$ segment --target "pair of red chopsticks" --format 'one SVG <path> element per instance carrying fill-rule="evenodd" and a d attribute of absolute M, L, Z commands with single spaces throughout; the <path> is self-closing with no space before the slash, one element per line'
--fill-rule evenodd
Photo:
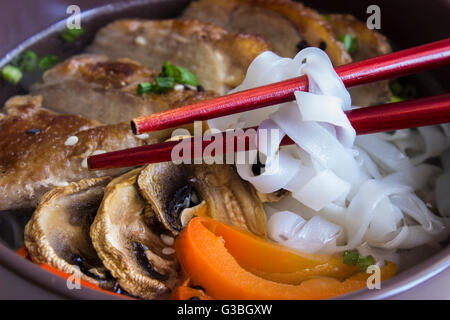
<path fill-rule="evenodd" d="M 272 84 L 224 96 L 182 107 L 134 119 L 131 123 L 131 128 L 135 134 L 139 134 L 179 126 L 198 120 L 206 120 L 295 100 L 294 91 L 308 91 L 308 81 L 306 75 Z M 335 69 L 346 87 L 350 87 L 393 78 L 434 68 L 450 65 L 450 38 L 443 40 L 342 66 Z M 450 93 L 436 96 L 347 111 L 346 113 L 357 134 L 364 134 L 430 125 L 450 122 Z M 133 166 L 160 162 L 171 161 L 171 151 L 180 141 L 171 141 L 92 156 L 88 158 L 88 168 L 93 169 L 104 169 Z M 219 135 L 214 139 L 232 139 L 225 142 L 236 144 L 239 138 L 235 136 L 228 138 L 224 135 Z M 202 141 L 202 150 L 212 142 L 217 140 Z M 282 145 L 293 144 L 291 140 L 287 137 L 282 141 Z M 194 146 L 194 139 L 189 139 L 192 148 Z M 246 150 L 250 145 L 246 143 Z"/>

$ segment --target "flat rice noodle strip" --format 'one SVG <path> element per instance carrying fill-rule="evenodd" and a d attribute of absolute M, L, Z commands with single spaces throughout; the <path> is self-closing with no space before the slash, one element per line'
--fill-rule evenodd
<path fill-rule="evenodd" d="M 321 50 L 317 50 L 317 48 L 311 48 L 311 47 L 300 51 L 293 59 L 294 64 L 302 66 L 301 70 L 301 74 L 305 74 L 308 76 L 309 84 L 309 92 L 329 96 L 339 97 L 343 102 L 343 110 L 349 109 L 351 105 L 351 97 L 341 79 L 336 73 L 330 60 L 327 54 Z M 301 63 L 306 60 L 306 64 Z"/>
<path fill-rule="evenodd" d="M 238 174 L 245 180 L 249 181 L 259 191 L 263 193 L 269 193 L 277 191 L 284 187 L 284 185 L 295 177 L 299 171 L 301 162 L 300 160 L 296 159 L 289 155 L 288 151 L 284 150 L 280 150 L 279 155 L 279 165 L 273 164 L 281 170 L 275 170 L 274 167 L 266 169 L 265 173 L 255 177 L 251 169 L 251 165 L 247 164 L 237 164 L 236 166 Z"/>
<path fill-rule="evenodd" d="M 232 93 L 288 79 L 300 75 L 300 65 L 295 65 L 290 58 L 281 58 L 273 52 L 267 51 L 257 56 L 250 65 L 247 71 L 246 77 L 242 83 L 237 87 L 228 93 Z M 292 102 L 281 104 L 247 112 L 239 113 L 214 119 L 208 120 L 209 127 L 218 129 L 222 131 L 232 128 L 241 127 L 250 127 L 259 125 L 263 120 L 267 119 L 269 115 L 277 110 L 280 106 L 292 104 Z M 278 71 L 283 70 L 283 72 Z"/>
<path fill-rule="evenodd" d="M 418 156 L 413 157 L 411 160 L 414 164 L 418 164 L 432 157 L 438 156 L 445 150 L 449 147 L 449 140 L 438 126 L 428 126 L 422 127 L 417 128 L 422 137 L 424 141 L 425 148 L 424 153 Z"/>
<path fill-rule="evenodd" d="M 366 151 L 355 145 L 354 144 L 354 149 L 355 149 L 357 154 L 356 154 L 355 158 L 356 162 L 361 164 L 363 169 L 369 177 L 377 179 L 380 179 L 382 176 L 376 164 L 370 157 Z"/>
<path fill-rule="evenodd" d="M 365 237 L 366 240 L 371 243 L 376 242 L 388 241 L 391 239 L 390 234 L 394 232 L 398 229 L 398 225 L 403 218 L 403 214 L 397 207 L 393 205 L 388 196 L 380 201 L 376 209 L 375 215 L 371 221 Z"/>
<path fill-rule="evenodd" d="M 286 211 L 281 211 L 274 214 L 270 217 L 267 226 L 269 237 L 279 243 L 287 247 L 292 248 L 297 252 L 310 253 L 319 253 L 324 254 L 336 251 L 337 244 L 337 240 L 342 233 L 342 228 L 319 216 L 314 216 L 307 221 L 300 216 L 292 212 Z"/>
<path fill-rule="evenodd" d="M 364 135 L 356 137 L 356 144 L 363 149 L 384 169 L 389 172 L 412 170 L 412 165 L 409 158 L 402 152 L 392 144 L 388 142 L 381 139 L 375 135 Z"/>
<path fill-rule="evenodd" d="M 318 122 L 331 124 L 336 127 L 337 139 L 346 147 L 352 147 L 356 134 L 356 132 L 350 123 L 347 116 L 342 112 L 343 108 L 343 102 L 340 98 L 332 96 L 326 96 L 314 94 L 307 92 L 301 92 L 297 91 L 295 94 L 302 121 Z"/>
<path fill-rule="evenodd" d="M 308 122 L 297 122 L 288 119 L 293 119 L 293 114 L 284 114 L 278 113 L 273 116 L 273 120 L 279 125 L 283 125 L 283 129 L 289 137 L 293 139 L 299 147 L 306 151 L 313 159 L 317 161 L 325 168 L 332 170 L 336 175 L 355 186 L 358 185 L 363 178 L 360 173 L 361 171 L 353 157 L 336 139 L 332 134 L 323 127 L 316 123 Z M 288 127 L 285 123 L 293 123 Z"/>
<path fill-rule="evenodd" d="M 444 230 L 445 227 L 443 223 L 440 218 L 431 213 L 431 212 L 426 206 L 421 199 L 416 196 L 417 195 L 410 193 L 405 194 L 401 194 L 392 196 L 392 202 L 401 209 L 404 213 L 408 215 L 417 221 L 422 227 L 426 232 L 435 234 L 439 233 Z"/>
<path fill-rule="evenodd" d="M 372 180 L 368 180 L 361 185 L 358 192 L 352 200 L 347 211 L 346 222 L 348 237 L 347 247 L 351 249 L 357 246 L 361 242 L 368 227 L 376 212 L 377 207 L 382 200 L 392 194 L 408 192 L 412 189 L 409 187 L 402 185 L 395 185 L 383 183 L 378 180 Z"/>
<path fill-rule="evenodd" d="M 399 129 L 401 130 L 397 130 L 392 133 L 388 133 L 382 132 L 377 134 L 377 136 L 386 141 L 393 141 L 407 138 L 410 136 L 411 132 L 411 130 L 409 129 Z"/>
<path fill-rule="evenodd" d="M 442 175 L 437 179 L 436 183 L 435 194 L 437 206 L 441 214 L 446 217 L 450 217 L 450 198 L 448 195 L 448 193 L 450 189 L 450 172 L 446 172 L 446 173 Z"/>
<path fill-rule="evenodd" d="M 293 197 L 314 210 L 318 211 L 340 198 L 345 198 L 348 193 L 349 193 L 351 186 L 348 182 L 338 177 L 330 170 L 323 170 L 311 179 L 299 189 L 285 187 L 292 192 Z"/>

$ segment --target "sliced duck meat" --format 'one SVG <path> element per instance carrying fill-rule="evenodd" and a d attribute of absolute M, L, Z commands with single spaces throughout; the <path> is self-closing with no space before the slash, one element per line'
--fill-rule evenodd
<path fill-rule="evenodd" d="M 292 57 L 300 50 L 310 46 L 320 47 L 327 53 L 335 66 L 388 53 L 392 50 L 385 37 L 373 30 L 369 30 L 366 25 L 350 15 L 333 14 L 328 15 L 326 19 L 315 11 L 291 0 L 199 0 L 191 4 L 183 13 L 183 17 L 197 19 L 217 24 L 227 30 L 237 32 L 246 32 L 259 35 L 266 40 L 277 54 L 288 57 Z M 356 87 L 350 89 L 353 104 L 359 106 L 367 106 L 387 102 L 391 95 L 387 81 Z M 347 34 L 354 36 L 358 44 L 358 49 L 349 54 L 339 39 Z"/>
<path fill-rule="evenodd" d="M 206 214 L 222 222 L 244 229 L 261 236 L 265 236 L 266 232 L 265 221 L 265 214 L 262 203 L 253 187 L 239 177 L 233 166 L 229 165 L 176 165 L 172 163 L 162 163 L 147 165 L 139 175 L 138 183 L 141 194 L 151 205 L 161 223 L 174 235 L 178 235 L 191 219 L 206 204 Z"/>
<path fill-rule="evenodd" d="M 260 38 L 254 35 L 230 33 L 215 25 L 194 20 L 146 20 L 128 19 L 113 22 L 100 30 L 97 34 L 88 52 L 108 55 L 111 59 L 126 58 L 133 59 L 154 70 L 159 70 L 164 61 L 187 68 L 196 75 L 202 87 L 223 94 L 240 84 L 244 78 L 249 65 L 257 55 L 269 48 L 267 44 Z"/>
<path fill-rule="evenodd" d="M 38 96 L 16 96 L 7 101 L 5 107 L 6 116 L 0 123 L 0 210 L 27 208 L 35 207 L 39 197 L 54 187 L 65 186 L 69 183 L 86 178 L 106 176 L 116 176 L 129 170 L 125 168 L 119 169 L 96 171 L 88 171 L 87 166 L 87 157 L 91 155 L 138 146 L 148 143 L 154 143 L 162 141 L 167 138 L 166 132 L 155 132 L 142 137 L 135 137 L 130 129 L 129 123 L 124 123 L 112 125 L 102 125 L 97 121 L 88 119 L 78 115 L 57 114 L 41 108 L 42 98 Z"/>
<path fill-rule="evenodd" d="M 375 30 L 368 29 L 366 24 L 360 21 L 350 14 L 330 14 L 328 17 L 335 37 L 339 39 L 344 35 L 349 34 L 357 39 L 357 47 L 351 54 L 352 60 L 357 61 L 373 57 L 390 53 L 392 50 L 387 38 Z"/>
<path fill-rule="evenodd" d="M 43 96 L 45 106 L 57 112 L 79 114 L 106 124 L 115 124 L 128 121 L 136 117 L 166 110 L 175 107 L 190 104 L 202 100 L 214 97 L 216 94 L 210 91 L 201 91 L 187 87 L 181 86 L 163 93 L 148 93 L 140 95 L 137 92 L 137 86 L 141 83 L 155 81 L 159 72 L 149 70 L 138 63 L 128 59 L 109 60 L 105 55 L 79 55 L 71 58 L 47 71 L 43 77 L 43 81 L 32 86 L 31 92 Z M 157 66 L 157 70 L 161 69 L 162 64 Z"/>
<path fill-rule="evenodd" d="M 104 177 L 82 180 L 78 182 L 74 182 L 65 187 L 56 187 L 41 197 L 37 208 L 26 226 L 24 235 L 26 247 L 33 262 L 41 264 L 47 264 L 69 274 L 74 274 L 105 289 L 113 290 L 115 280 L 104 266 L 93 247 L 89 233 L 90 228 L 102 199 L 105 187 L 112 178 Z"/>
<path fill-rule="evenodd" d="M 319 13 L 312 9 L 304 6 L 300 3 L 289 0 L 200 0 L 191 3 L 182 16 L 186 18 L 192 18 L 216 24 L 231 32 L 244 32 L 261 36 L 269 43 L 275 53 L 285 57 L 292 57 L 304 47 L 313 46 L 322 48 L 330 57 L 334 65 L 339 65 L 351 62 L 351 58 L 342 45 L 334 36 L 330 25 Z"/>
<path fill-rule="evenodd" d="M 141 169 L 135 169 L 113 180 L 106 188 L 104 197 L 91 228 L 90 233 L 94 247 L 103 263 L 124 290 L 131 295 L 147 299 L 152 299 L 160 297 L 166 297 L 180 280 L 179 267 L 174 254 L 173 243 L 173 238 L 155 218 L 152 210 L 146 203 L 144 199 L 140 196 L 136 181 L 138 175 Z"/>

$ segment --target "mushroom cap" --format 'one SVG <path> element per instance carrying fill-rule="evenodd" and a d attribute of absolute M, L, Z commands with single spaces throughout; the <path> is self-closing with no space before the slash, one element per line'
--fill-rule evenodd
<path fill-rule="evenodd" d="M 179 267 L 173 252 L 167 253 L 168 246 L 161 238 L 161 234 L 167 233 L 162 226 L 158 225 L 153 213 L 139 193 L 136 181 L 141 169 L 135 169 L 111 181 L 106 188 L 104 197 L 90 231 L 93 244 L 100 258 L 111 273 L 117 280 L 122 288 L 132 295 L 148 299 L 153 299 L 169 293 L 179 280 Z"/>
<path fill-rule="evenodd" d="M 146 166 L 140 174 L 138 180 L 139 189 L 144 198 L 149 202 L 162 224 L 175 235 L 179 234 L 184 225 L 181 224 L 184 215 L 193 216 L 192 209 L 196 210 L 202 206 L 202 201 L 206 202 L 209 214 L 213 218 L 225 223 L 244 229 L 261 236 L 266 236 L 266 218 L 262 203 L 255 190 L 250 184 L 239 177 L 233 166 L 229 165 L 191 165 L 167 163 L 159 163 Z M 174 217 L 174 210 L 170 207 L 175 202 L 183 202 L 185 199 L 175 199 L 186 186 L 192 188 L 200 199 L 194 201 L 197 205 L 193 208 L 187 207 L 177 213 L 178 216 Z"/>
<path fill-rule="evenodd" d="M 105 288 L 112 288 L 115 281 L 107 272 L 93 246 L 89 235 L 90 227 L 102 199 L 106 184 L 111 181 L 110 177 L 86 179 L 68 184 L 68 186 L 55 188 L 46 193 L 40 200 L 37 208 L 25 229 L 25 244 L 33 261 L 37 263 L 45 263 L 67 273 L 78 275 L 83 279 Z"/>

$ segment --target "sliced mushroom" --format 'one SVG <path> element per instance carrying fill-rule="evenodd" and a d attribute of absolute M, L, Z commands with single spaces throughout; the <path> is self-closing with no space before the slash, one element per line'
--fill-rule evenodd
<path fill-rule="evenodd" d="M 90 231 L 93 244 L 100 258 L 111 273 L 118 281 L 121 287 L 132 295 L 148 299 L 153 299 L 170 292 L 178 281 L 178 271 L 179 267 L 174 255 L 174 250 L 168 250 L 169 246 L 162 240 L 161 235 L 165 234 L 162 227 L 155 224 L 154 214 L 139 194 L 136 182 L 137 176 L 141 169 L 136 169 L 111 181 L 106 188 L 104 197 Z"/>
<path fill-rule="evenodd" d="M 193 196 L 196 191 L 189 182 L 189 167 L 182 165 L 175 165 L 171 163 L 158 163 L 160 164 L 148 165 L 140 174 L 138 180 L 138 184 L 141 194 L 151 205 L 161 223 L 174 235 L 178 235 L 183 227 L 181 221 L 181 214 L 185 209 L 195 207 L 200 200 L 197 194 Z"/>
<path fill-rule="evenodd" d="M 366 24 L 358 20 L 354 16 L 347 14 L 329 14 L 329 21 L 332 27 L 335 37 L 338 38 L 345 34 L 349 34 L 356 38 L 358 42 L 358 49 L 352 55 L 352 60 L 357 61 L 362 60 L 389 53 L 393 51 L 386 38 L 381 34 L 373 30 L 368 29 Z M 387 102 L 391 98 L 391 93 L 388 85 L 388 81 L 377 82 L 348 89 L 352 97 L 352 104 L 359 106 L 368 106 Z"/>
<path fill-rule="evenodd" d="M 33 261 L 37 263 L 44 263 L 70 274 L 75 274 L 88 281 L 107 289 L 112 289 L 115 281 L 105 267 L 94 249 L 89 235 L 90 227 L 102 199 L 105 187 L 112 178 L 104 177 L 83 180 L 71 183 L 67 186 L 55 188 L 45 194 L 40 200 L 37 208 L 25 229 L 25 244 Z"/>
<path fill-rule="evenodd" d="M 258 191 L 256 191 L 259 198 L 263 203 L 276 202 L 280 201 L 280 200 L 288 194 L 290 192 L 284 189 L 280 189 L 280 190 L 270 193 L 262 193 Z"/>
<path fill-rule="evenodd" d="M 233 167 L 229 165 L 176 165 L 172 163 L 149 164 L 139 175 L 138 184 L 142 195 L 152 206 L 162 224 L 175 235 L 179 233 L 200 207 L 207 203 L 209 215 L 218 220 L 247 230 L 264 237 L 266 233 L 265 222 L 265 213 L 261 202 L 252 186 L 240 178 Z"/>

